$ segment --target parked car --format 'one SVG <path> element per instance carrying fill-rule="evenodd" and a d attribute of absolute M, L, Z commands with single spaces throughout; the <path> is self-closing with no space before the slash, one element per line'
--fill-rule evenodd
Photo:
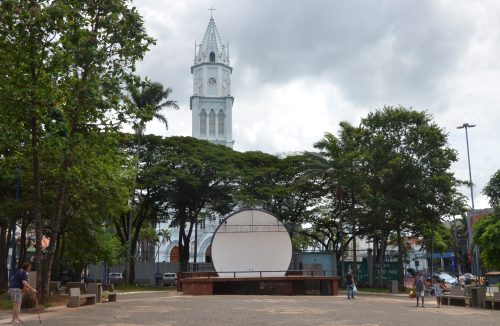
<path fill-rule="evenodd" d="M 164 273 L 162 277 L 162 284 L 165 285 L 171 285 L 173 286 L 177 284 L 177 277 L 176 273 Z"/>
<path fill-rule="evenodd" d="M 109 273 L 109 282 L 112 284 L 120 285 L 124 284 L 124 282 L 123 273 Z"/>
<path fill-rule="evenodd" d="M 470 273 L 466 273 L 459 275 L 458 280 L 459 280 L 459 284 L 463 286 L 464 285 L 468 285 L 472 283 L 474 283 L 475 279 L 476 279 L 474 275 Z"/>
<path fill-rule="evenodd" d="M 444 282 L 446 284 L 450 284 L 448 285 L 454 286 L 458 285 L 458 281 L 457 278 L 445 272 L 441 272 L 441 273 L 434 274 L 434 277 L 439 280 Z"/>

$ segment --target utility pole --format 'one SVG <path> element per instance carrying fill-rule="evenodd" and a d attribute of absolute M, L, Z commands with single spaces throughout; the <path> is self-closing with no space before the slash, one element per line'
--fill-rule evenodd
<path fill-rule="evenodd" d="M 468 128 L 472 128 L 477 125 L 472 125 L 465 122 L 462 126 L 458 126 L 457 129 L 465 129 L 466 138 L 467 154 L 468 162 L 469 178 L 469 182 L 471 197 L 471 205 L 472 209 L 470 218 L 472 218 L 475 208 L 474 204 L 473 187 L 472 177 L 471 172 L 470 155 L 468 137 Z M 479 247 L 476 245 L 474 249 L 474 256 L 476 273 L 479 281 L 481 274 L 480 268 L 479 251 Z M 469 234 L 472 235 L 472 224 L 470 224 Z M 469 238 L 471 240 L 470 235 Z M 473 241 L 468 241 L 471 242 Z M 469 223 L 468 224 L 469 227 Z"/>

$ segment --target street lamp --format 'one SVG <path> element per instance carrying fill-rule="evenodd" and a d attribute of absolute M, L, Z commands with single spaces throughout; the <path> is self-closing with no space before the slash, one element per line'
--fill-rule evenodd
<path fill-rule="evenodd" d="M 466 123 L 465 122 L 462 126 L 458 126 L 457 129 L 465 129 L 466 138 L 467 152 L 468 159 L 469 179 L 469 183 L 471 195 L 471 201 L 472 211 L 471 218 L 475 208 L 474 206 L 473 185 L 471 171 L 470 157 L 468 137 L 468 128 L 472 128 L 476 126 L 477 125 L 473 125 Z M 475 246 L 474 251 L 474 256 L 478 279 L 480 279 L 480 267 L 479 254 L 479 250 L 478 246 Z M 472 230 L 470 230 L 469 229 L 469 234 L 472 235 Z M 470 228 L 472 229 L 472 225 L 471 223 Z M 469 236 L 469 241 L 472 242 L 470 238 Z"/>
<path fill-rule="evenodd" d="M 472 128 L 476 126 L 474 125 L 469 125 L 468 123 L 464 123 L 462 126 L 458 126 L 457 129 L 465 129 L 466 137 L 467 152 L 468 160 L 469 178 L 469 182 L 471 194 L 471 197 L 472 211 L 474 211 L 474 205 L 473 186 L 471 173 L 470 156 L 469 150 L 468 133 L 468 128 Z"/>

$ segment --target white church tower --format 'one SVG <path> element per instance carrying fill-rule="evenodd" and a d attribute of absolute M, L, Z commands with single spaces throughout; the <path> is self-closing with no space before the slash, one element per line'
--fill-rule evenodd
<path fill-rule="evenodd" d="M 193 75 L 193 95 L 190 100 L 190 107 L 192 111 L 192 136 L 199 139 L 204 139 L 216 144 L 221 144 L 226 146 L 232 148 L 234 144 L 232 137 L 232 108 L 234 99 L 230 93 L 232 67 L 230 66 L 229 55 L 229 47 L 222 43 L 213 18 L 211 17 L 202 42 L 197 48 L 195 43 L 195 54 L 194 63 L 190 70 Z"/>

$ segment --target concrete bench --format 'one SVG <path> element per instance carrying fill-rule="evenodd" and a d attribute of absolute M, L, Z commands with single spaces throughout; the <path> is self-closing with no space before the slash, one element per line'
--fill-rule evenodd
<path fill-rule="evenodd" d="M 69 290 L 72 288 L 78 288 L 80 289 L 80 293 L 84 294 L 88 293 L 87 292 L 86 284 L 82 282 L 67 282 L 66 285 L 67 292 L 69 293 Z"/>
<path fill-rule="evenodd" d="M 134 280 L 135 285 L 137 286 L 142 285 L 149 286 L 150 284 L 150 280 L 148 279 L 142 279 L 138 278 Z"/>
<path fill-rule="evenodd" d="M 117 300 L 117 293 L 114 289 L 114 288 L 113 284 L 104 284 L 103 287 L 103 291 L 105 291 L 105 293 L 104 294 L 108 296 L 108 301 L 111 302 L 116 302 Z"/>
<path fill-rule="evenodd" d="M 442 298 L 442 304 L 445 305 L 464 306 L 464 307 L 467 305 L 465 296 L 449 295 L 443 295 Z"/>
<path fill-rule="evenodd" d="M 484 306 L 487 310 L 488 309 L 500 310 L 500 299 L 492 297 L 486 297 L 484 301 Z"/>
<path fill-rule="evenodd" d="M 69 308 L 80 307 L 80 301 L 81 299 L 85 299 L 87 305 L 91 305 L 96 303 L 96 295 L 94 294 L 81 294 L 80 292 L 80 288 L 70 288 L 69 300 L 68 305 Z"/>

